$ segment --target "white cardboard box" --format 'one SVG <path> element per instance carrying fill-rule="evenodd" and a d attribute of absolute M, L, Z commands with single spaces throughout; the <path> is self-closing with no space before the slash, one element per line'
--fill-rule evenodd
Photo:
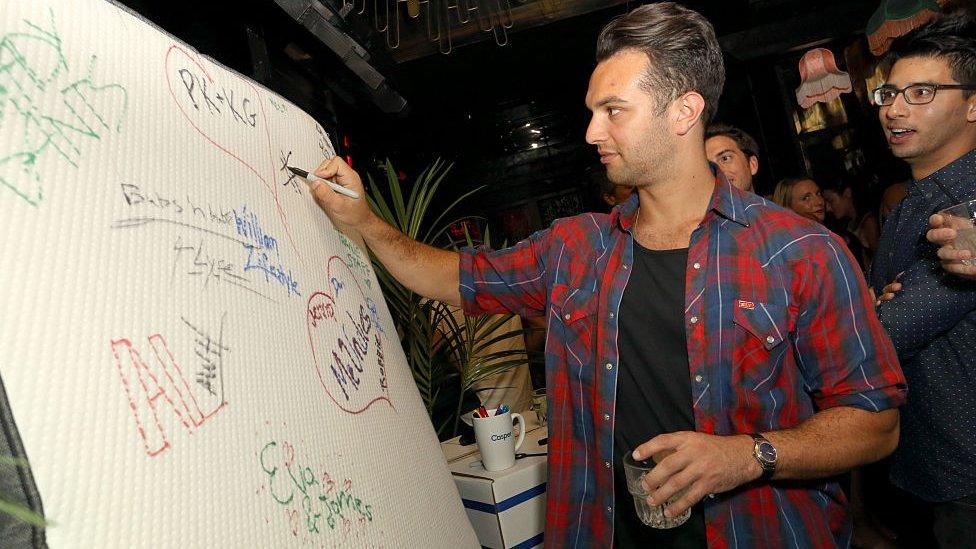
<path fill-rule="evenodd" d="M 546 456 L 531 456 L 518 459 L 513 467 L 499 472 L 487 472 L 481 464 L 476 444 L 461 447 L 456 438 L 441 444 L 466 512 L 482 546 L 493 549 L 525 549 L 542 546 L 545 526 L 547 469 Z M 518 452 L 531 453 L 545 453 L 548 446 L 539 446 L 537 441 L 547 436 L 547 429 L 534 422 L 535 418 L 526 417 L 528 429 L 524 443 Z"/>

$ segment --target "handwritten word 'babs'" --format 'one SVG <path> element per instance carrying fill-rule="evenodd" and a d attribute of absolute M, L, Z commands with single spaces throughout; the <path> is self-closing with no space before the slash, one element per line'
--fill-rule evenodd
<path fill-rule="evenodd" d="M 152 207 L 153 213 L 163 213 L 179 215 L 186 213 L 196 220 L 208 221 L 220 225 L 229 225 L 235 222 L 234 210 L 215 209 L 212 204 L 198 204 L 187 195 L 181 198 L 164 195 L 157 191 L 134 184 L 126 183 L 121 183 L 120 187 L 123 199 L 128 207 Z"/>
<path fill-rule="evenodd" d="M 9 145 L 0 152 L 0 187 L 5 187 L 28 204 L 37 207 L 44 199 L 44 173 L 61 173 L 56 163 L 64 163 L 74 168 L 79 168 L 83 155 L 83 146 L 102 140 L 107 134 L 120 133 L 128 107 L 128 91 L 120 84 L 98 82 L 95 75 L 97 56 L 90 56 L 85 73 L 80 73 L 69 64 L 65 46 L 57 29 L 52 11 L 46 24 L 24 19 L 22 29 L 0 35 L 0 116 L 4 137 L 0 143 Z"/>
<path fill-rule="evenodd" d="M 311 467 L 302 465 L 297 459 L 295 447 L 286 441 L 279 445 L 275 440 L 264 445 L 259 455 L 259 461 L 266 478 L 268 492 L 275 503 L 285 509 L 293 535 L 298 536 L 300 532 L 316 534 L 340 529 L 344 536 L 348 535 L 355 520 L 362 528 L 374 520 L 373 507 L 352 493 L 353 483 L 348 478 L 339 487 L 328 472 L 317 474 Z"/>
<path fill-rule="evenodd" d="M 137 431 L 146 452 L 150 457 L 158 456 L 171 446 L 161 415 L 168 410 L 187 431 L 192 432 L 212 418 L 227 404 L 222 394 L 212 395 L 204 391 L 194 391 L 161 334 L 154 334 L 147 339 L 156 361 L 146 362 L 130 340 L 123 338 L 111 342 L 111 347 L 124 390 L 129 402 L 129 408 L 135 420 Z M 218 340 L 217 345 L 223 347 Z"/>

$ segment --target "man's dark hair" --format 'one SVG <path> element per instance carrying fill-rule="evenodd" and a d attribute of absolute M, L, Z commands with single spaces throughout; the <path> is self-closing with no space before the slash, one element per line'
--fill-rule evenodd
<path fill-rule="evenodd" d="M 597 42 L 597 61 L 602 62 L 620 51 L 635 50 L 644 53 L 649 59 L 641 84 L 642 89 L 654 97 L 661 112 L 677 97 L 690 91 L 697 91 L 706 100 L 701 122 L 707 124 L 715 114 L 724 83 L 725 75 L 722 53 L 712 25 L 699 13 L 672 2 L 661 2 L 641 6 L 624 15 L 617 17 L 603 28 Z"/>
<path fill-rule="evenodd" d="M 724 123 L 713 123 L 708 126 L 705 133 L 705 141 L 716 136 L 724 136 L 733 140 L 741 151 L 748 157 L 758 157 L 758 144 L 748 133 L 737 127 Z"/>
<path fill-rule="evenodd" d="M 933 20 L 892 42 L 886 61 L 892 65 L 901 58 L 919 57 L 942 58 L 948 63 L 952 78 L 961 84 L 976 84 L 976 24 L 971 14 L 964 10 L 959 10 Z M 964 97 L 971 97 L 974 92 L 966 89 Z"/>

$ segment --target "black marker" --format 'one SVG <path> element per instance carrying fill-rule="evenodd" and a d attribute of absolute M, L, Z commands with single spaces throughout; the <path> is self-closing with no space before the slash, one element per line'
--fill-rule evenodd
<path fill-rule="evenodd" d="M 318 181 L 322 181 L 336 192 L 353 199 L 359 199 L 360 197 L 358 193 L 334 182 L 329 180 L 322 179 L 310 174 L 306 171 L 289 166 L 286 167 L 294 174 L 305 179 L 310 182 Z"/>

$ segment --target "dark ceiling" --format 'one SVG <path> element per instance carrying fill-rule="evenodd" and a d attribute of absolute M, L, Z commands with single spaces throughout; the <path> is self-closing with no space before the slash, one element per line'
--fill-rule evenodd
<path fill-rule="evenodd" d="M 587 183 L 585 171 L 595 164 L 595 154 L 582 140 L 588 114 L 583 104 L 597 33 L 610 19 L 643 3 L 615 0 L 425 0 L 281 0 L 120 0 L 193 47 L 285 96 L 325 124 L 339 147 L 368 169 L 387 156 L 401 169 L 413 175 L 437 156 L 456 162 L 453 178 L 462 189 L 483 182 L 493 190 L 479 204 L 491 209 L 561 193 Z M 785 166 L 765 173 L 792 171 L 796 164 L 788 103 L 776 66 L 794 67 L 801 48 L 852 38 L 859 34 L 880 0 L 689 0 L 682 3 L 703 13 L 714 25 L 726 55 L 728 78 L 718 117 L 740 124 L 775 148 L 763 149 Z M 427 18 L 437 7 L 441 16 L 441 42 L 428 40 Z M 439 53 L 449 25 L 451 34 L 451 53 Z M 400 15 L 399 39 L 376 28 L 393 30 L 398 8 Z M 462 9 L 468 8 L 468 24 L 460 24 Z M 775 121 L 759 123 L 764 115 Z M 408 14 L 419 8 L 416 19 Z M 776 108 L 770 116 L 761 111 Z"/>

